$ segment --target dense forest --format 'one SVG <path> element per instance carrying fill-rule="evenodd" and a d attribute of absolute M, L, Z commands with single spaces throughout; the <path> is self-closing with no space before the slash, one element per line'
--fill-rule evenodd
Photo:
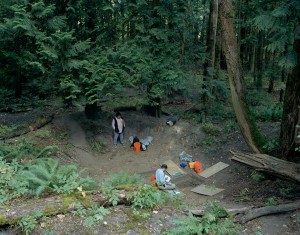
<path fill-rule="evenodd" d="M 202 86 L 197 90 L 200 99 L 192 101 L 203 105 L 225 101 L 224 95 L 230 87 L 235 113 L 248 143 L 254 152 L 260 152 L 265 141 L 254 124 L 253 111 L 248 108 L 251 98 L 247 97 L 247 90 L 272 93 L 281 89 L 277 104 L 273 104 L 269 111 L 273 113 L 274 118 L 281 118 L 280 151 L 279 155 L 283 158 L 294 158 L 296 139 L 296 128 L 299 112 L 299 63 L 297 59 L 299 55 L 299 1 L 235 1 L 235 13 L 229 1 L 198 1 L 66 1 L 1 1 L 1 23 L 0 27 L 1 41 L 1 81 L 2 107 L 13 100 L 30 96 L 39 99 L 52 95 L 61 95 L 68 106 L 75 100 L 84 97 L 87 106 L 91 108 L 104 99 L 114 99 L 122 89 L 133 87 L 146 94 L 140 105 L 151 105 L 159 116 L 161 102 L 164 97 L 184 90 L 194 85 L 193 78 Z"/>
<path fill-rule="evenodd" d="M 0 0 L 0 112 L 13 112 L 20 109 L 45 107 L 53 97 L 60 97 L 64 108 L 76 107 L 80 103 L 85 109 L 85 113 L 90 116 L 98 111 L 103 103 L 111 102 L 117 106 L 132 107 L 146 110 L 158 119 L 164 114 L 180 116 L 178 109 L 168 110 L 163 107 L 165 103 L 188 102 L 192 106 L 184 114 L 202 123 L 216 119 L 223 121 L 230 118 L 235 120 L 250 151 L 254 154 L 264 153 L 289 162 L 299 163 L 300 147 L 300 0 L 294 0 L 121 0 Z M 264 121 L 280 122 L 280 133 L 276 136 L 265 136 L 257 124 Z M 121 95 L 132 90 L 133 94 L 125 102 L 120 100 Z M 47 161 L 46 166 L 57 163 Z M 79 182 L 70 192 L 80 186 Z"/>

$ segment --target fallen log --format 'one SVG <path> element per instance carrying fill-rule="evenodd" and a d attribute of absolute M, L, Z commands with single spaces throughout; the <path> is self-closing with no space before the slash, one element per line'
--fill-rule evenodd
<path fill-rule="evenodd" d="M 71 211 L 76 210 L 76 204 L 81 203 L 83 206 L 88 207 L 95 205 L 101 206 L 105 205 L 107 206 L 111 204 L 108 198 L 102 194 L 98 192 L 94 192 L 92 193 L 88 193 L 85 197 L 80 193 L 65 194 L 44 198 L 32 199 L 25 202 L 20 205 L 13 205 L 5 207 L 5 206 L 0 208 L 0 225 L 10 225 L 14 224 L 24 216 L 29 216 L 34 215 L 35 212 L 39 211 L 45 216 L 51 216 L 62 213 L 66 213 Z M 120 191 L 118 195 L 119 200 L 118 204 L 125 204 L 128 202 L 126 198 L 129 193 L 124 191 Z"/>
<path fill-rule="evenodd" d="M 258 208 L 253 209 L 249 210 L 245 214 L 237 216 L 235 219 L 235 223 L 236 222 L 243 224 L 256 218 L 268 215 L 285 213 L 288 212 L 300 209 L 300 201 L 296 201 L 296 202 L 274 206 L 269 206 Z"/>
<path fill-rule="evenodd" d="M 244 212 L 248 211 L 254 207 L 247 206 L 249 207 L 235 208 L 227 208 L 229 209 L 224 208 L 228 214 L 236 215 L 237 214 L 246 213 Z M 185 212 L 191 213 L 195 216 L 203 216 L 205 212 L 205 209 L 196 209 L 192 210 L 188 210 Z"/>
<path fill-rule="evenodd" d="M 28 133 L 32 131 L 34 131 L 41 128 L 42 127 L 46 125 L 52 121 L 54 117 L 54 115 L 52 115 L 38 119 L 35 123 L 31 124 L 26 128 L 21 129 L 7 135 L 3 136 L 0 137 L 0 140 L 5 140 L 17 137 Z"/>
<path fill-rule="evenodd" d="M 276 175 L 282 178 L 295 182 L 299 184 L 300 182 L 300 164 L 295 163 L 286 161 L 264 154 L 249 154 L 230 151 L 233 155 L 230 159 L 237 161 L 255 168 L 258 171 L 264 172 Z"/>

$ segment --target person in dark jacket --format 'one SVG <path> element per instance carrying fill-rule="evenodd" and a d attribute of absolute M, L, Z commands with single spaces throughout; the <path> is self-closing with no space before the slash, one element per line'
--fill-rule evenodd
<path fill-rule="evenodd" d="M 123 146 L 124 142 L 124 138 L 125 122 L 120 112 L 117 112 L 115 115 L 114 119 L 112 121 L 112 127 L 114 131 L 114 140 L 113 142 L 115 147 L 117 145 L 118 137 L 120 140 L 120 142 Z"/>

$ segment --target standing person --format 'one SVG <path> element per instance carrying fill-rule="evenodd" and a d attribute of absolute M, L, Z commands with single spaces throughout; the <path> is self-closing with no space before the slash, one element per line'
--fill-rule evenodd
<path fill-rule="evenodd" d="M 117 112 L 112 122 L 112 126 L 114 131 L 114 140 L 113 142 L 115 147 L 117 144 L 118 138 L 120 138 L 120 142 L 123 146 L 124 142 L 124 138 L 125 122 L 120 112 Z"/>
<path fill-rule="evenodd" d="M 165 172 L 167 169 L 168 168 L 166 164 L 162 164 L 160 168 L 156 170 L 156 174 L 155 175 L 156 179 L 156 183 L 159 189 L 166 190 L 172 190 L 176 188 L 175 184 L 173 184 L 167 181 L 166 179 Z"/>

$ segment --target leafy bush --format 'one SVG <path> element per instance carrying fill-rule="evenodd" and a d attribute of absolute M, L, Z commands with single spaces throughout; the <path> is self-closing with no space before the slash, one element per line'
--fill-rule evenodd
<path fill-rule="evenodd" d="M 199 112 L 187 111 L 189 112 L 185 112 L 183 115 L 183 118 L 189 120 L 191 120 L 193 122 L 199 124 L 197 123 L 201 123 L 203 122 L 203 118 L 202 114 L 198 113 Z"/>
<path fill-rule="evenodd" d="M 277 205 L 277 202 L 275 198 L 273 197 L 269 197 L 271 198 L 268 198 L 265 204 L 267 206 L 273 206 Z"/>
<path fill-rule="evenodd" d="M 270 104 L 262 107 L 260 109 L 252 110 L 253 115 L 255 118 L 256 119 L 263 121 L 277 121 L 281 119 L 283 108 L 281 105 L 274 104 Z"/>
<path fill-rule="evenodd" d="M 217 136 L 221 134 L 221 130 L 213 124 L 211 123 L 206 123 L 202 124 L 202 129 L 204 132 L 205 133 L 209 135 L 216 136 Z"/>
<path fill-rule="evenodd" d="M 232 217 L 226 218 L 223 217 L 229 217 L 226 211 L 215 203 L 211 203 L 206 210 L 202 218 L 196 218 L 190 213 L 188 217 L 179 219 L 175 222 L 176 226 L 163 234 L 170 235 L 179 235 L 183 234 L 188 235 L 200 234 L 207 235 L 236 234 L 238 226 L 233 223 Z"/>
<path fill-rule="evenodd" d="M 269 151 L 274 149 L 279 146 L 278 140 L 276 139 L 270 139 L 272 140 L 268 140 L 264 145 L 263 148 Z"/>
<path fill-rule="evenodd" d="M 53 191 L 59 193 L 69 193 L 75 190 L 81 186 L 86 189 L 93 187 L 94 181 L 90 178 L 81 178 L 75 165 L 63 165 L 59 167 L 59 162 L 57 159 L 45 158 L 37 159 L 33 161 L 26 165 L 25 169 L 20 172 L 20 175 L 30 184 L 28 186 L 32 193 L 38 196 L 43 192 L 48 191 Z"/>
<path fill-rule="evenodd" d="M 58 148 L 55 146 L 48 146 L 42 149 L 36 146 L 38 145 L 34 142 L 21 137 L 21 139 L 14 141 L 8 142 L 4 144 L 4 143 L 0 145 L 0 157 L 4 157 L 2 158 L 9 161 L 14 160 L 19 160 L 27 158 L 36 159 L 34 158 L 48 157 L 52 155 L 56 152 Z"/>
<path fill-rule="evenodd" d="M 127 199 L 132 201 L 132 207 L 144 208 L 145 209 L 152 208 L 157 205 L 160 204 L 164 203 L 170 196 L 167 194 L 156 188 L 151 185 L 143 184 L 145 185 L 139 185 L 138 189 L 134 192 L 133 193 L 128 195 Z"/>
<path fill-rule="evenodd" d="M 229 133 L 239 130 L 239 127 L 236 121 L 232 120 L 227 120 L 225 123 L 224 132 L 229 134 Z"/>
<path fill-rule="evenodd" d="M 38 223 L 38 219 L 42 217 L 44 215 L 39 211 L 38 211 L 32 216 L 23 216 L 17 223 L 18 226 L 21 227 L 22 231 L 24 231 L 26 235 L 32 234 L 31 233 L 31 231 L 36 227 Z"/>
<path fill-rule="evenodd" d="M 109 210 L 105 209 L 103 206 L 99 207 L 95 205 L 86 209 L 84 208 L 82 204 L 78 203 L 76 206 L 77 210 L 73 211 L 73 215 L 84 217 L 84 226 L 89 227 L 90 227 L 99 222 L 103 221 L 105 215 L 106 215 L 110 214 Z"/>
<path fill-rule="evenodd" d="M 0 158 L 0 203 L 19 197 L 27 193 L 28 193 L 28 182 L 18 175 L 18 171 L 22 170 L 24 168 L 16 161 L 9 162 L 5 161 L 1 156 Z"/>
<path fill-rule="evenodd" d="M 111 175 L 107 181 L 105 182 L 108 184 L 112 186 L 113 187 L 121 185 L 132 184 L 137 184 L 142 182 L 142 178 L 141 175 L 137 174 L 131 175 L 126 172 L 122 171 L 121 172 Z"/>
<path fill-rule="evenodd" d="M 251 174 L 251 178 L 256 181 L 259 182 L 264 181 L 266 178 L 266 176 L 262 173 L 255 171 L 254 170 Z"/>

